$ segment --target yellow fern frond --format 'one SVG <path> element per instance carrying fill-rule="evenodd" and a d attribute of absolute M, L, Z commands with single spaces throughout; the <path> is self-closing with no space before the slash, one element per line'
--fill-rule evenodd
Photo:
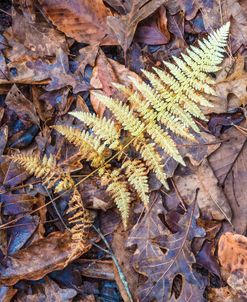
<path fill-rule="evenodd" d="M 175 143 L 172 138 L 171 138 L 167 132 L 163 131 L 161 127 L 154 123 L 149 123 L 146 128 L 147 132 L 151 137 L 157 145 L 158 145 L 170 156 L 183 165 L 185 165 L 183 159 L 179 153 L 176 147 Z"/>
<path fill-rule="evenodd" d="M 149 201 L 148 193 L 149 189 L 148 182 L 148 175 L 147 177 L 148 172 L 146 167 L 144 163 L 139 160 L 127 160 L 122 166 L 123 170 L 124 169 L 129 182 L 134 188 L 138 194 L 145 206 L 147 206 Z"/>
<path fill-rule="evenodd" d="M 89 211 L 88 210 L 84 208 L 81 198 L 80 194 L 77 189 L 74 189 L 74 191 L 71 200 L 69 201 L 67 213 L 69 216 L 68 220 L 71 226 L 70 230 L 72 234 L 72 240 L 76 242 L 85 242 L 87 239 L 89 230 L 92 225 L 93 221 Z"/>
<path fill-rule="evenodd" d="M 163 169 L 162 159 L 161 158 L 159 154 L 155 148 L 155 144 L 138 141 L 134 145 L 137 151 L 140 153 L 143 159 L 146 163 L 150 170 L 154 172 L 158 180 L 163 184 L 165 188 L 169 189 L 169 187 L 166 181 L 167 177 Z"/>
<path fill-rule="evenodd" d="M 102 177 L 102 185 L 106 185 L 107 183 L 107 188 L 106 190 L 112 197 L 120 212 L 123 224 L 125 229 L 127 228 L 127 225 L 131 200 L 131 196 L 128 187 L 128 183 L 121 174 L 119 170 L 115 170 L 111 172 L 106 172 Z"/>
<path fill-rule="evenodd" d="M 106 117 L 102 118 L 97 117 L 95 114 L 79 111 L 81 112 L 70 112 L 69 114 L 75 117 L 83 122 L 88 126 L 91 127 L 94 132 L 100 139 L 105 140 L 105 144 L 109 144 L 109 148 L 114 149 L 118 148 L 119 142 L 119 133 L 116 128 L 114 123 L 111 121 L 105 118 Z"/>
<path fill-rule="evenodd" d="M 63 191 L 68 190 L 74 187 L 74 182 L 72 178 L 69 174 L 68 174 L 61 175 L 61 179 L 56 186 L 54 192 L 57 193 Z"/>
<path fill-rule="evenodd" d="M 33 175 L 38 178 L 42 178 L 46 180 L 48 182 L 55 174 L 57 168 L 56 165 L 56 161 L 52 154 L 49 158 L 45 155 L 42 160 L 38 155 L 19 154 L 15 154 L 15 155 L 9 157 L 14 161 L 14 162 L 20 165 L 31 175 Z"/>
<path fill-rule="evenodd" d="M 132 136 L 138 136 L 144 130 L 144 126 L 139 118 L 135 116 L 133 112 L 129 107 L 128 105 L 124 104 L 120 101 L 119 100 L 115 100 L 111 98 L 98 93 L 93 92 L 95 93 L 94 94 L 100 102 L 101 102 L 107 107 L 108 107 L 115 117 L 121 124 L 125 130 L 130 132 Z"/>
<path fill-rule="evenodd" d="M 74 145 L 79 148 L 80 152 L 81 159 L 86 159 L 90 161 L 92 161 L 92 166 L 97 167 L 103 164 L 103 163 L 105 159 L 104 157 L 105 145 L 101 143 L 100 139 L 96 137 L 91 135 L 86 131 L 81 131 L 80 129 L 61 125 L 56 125 L 52 127 L 61 134 L 64 135 L 67 140 Z"/>

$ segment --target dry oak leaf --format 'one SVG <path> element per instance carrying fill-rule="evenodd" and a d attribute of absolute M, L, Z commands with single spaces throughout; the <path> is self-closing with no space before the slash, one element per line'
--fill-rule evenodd
<path fill-rule="evenodd" d="M 221 236 L 218 246 L 218 256 L 220 263 L 222 267 L 222 271 L 223 277 L 232 288 L 241 296 L 247 297 L 247 237 L 237 234 L 235 234 L 228 232 Z"/>
<path fill-rule="evenodd" d="M 199 215 L 195 200 L 189 207 L 186 213 L 182 215 L 178 223 L 178 231 L 173 234 L 170 232 L 162 221 L 166 212 L 162 202 L 162 198 L 160 194 L 156 193 L 151 195 L 150 203 L 151 207 L 147 213 L 131 231 L 127 244 L 128 247 L 136 247 L 132 260 L 134 269 L 139 273 L 148 277 L 144 283 L 140 283 L 137 289 L 137 293 L 139 301 L 174 301 L 174 297 L 171 297 L 172 293 L 172 285 L 175 277 L 178 275 L 182 276 L 183 289 L 177 301 L 186 301 L 186 297 L 191 297 L 195 286 L 203 291 L 204 286 L 202 278 L 198 278 L 192 268 L 192 264 L 196 261 L 191 249 L 191 242 L 194 237 L 201 237 L 205 236 L 204 230 L 196 225 L 196 219 Z M 196 301 L 204 301 L 203 297 Z"/>
<path fill-rule="evenodd" d="M 194 193 L 199 187 L 198 198 L 198 205 L 201 210 L 207 215 L 205 216 L 210 216 L 214 219 L 221 220 L 225 219 L 230 222 L 231 220 L 231 209 L 229 205 L 228 201 L 222 189 L 218 185 L 218 181 L 214 174 L 214 173 L 207 160 L 205 159 L 199 167 L 195 168 L 190 165 L 190 168 L 185 168 L 184 173 L 175 176 L 174 181 L 179 192 L 182 198 L 186 203 L 193 199 Z"/>
<path fill-rule="evenodd" d="M 45 13 L 52 22 L 61 31 L 78 42 L 81 42 L 90 44 L 99 43 L 102 45 L 111 45 L 117 44 L 116 41 L 106 23 L 106 18 L 111 15 L 111 12 L 107 9 L 102 0 L 69 0 L 71 1 L 63 0 L 38 0 Z"/>
<path fill-rule="evenodd" d="M 238 102 L 237 104 L 232 104 L 231 108 L 235 105 L 235 107 L 242 105 L 244 106 L 247 102 L 247 73 L 245 69 L 245 57 L 240 55 L 236 58 L 236 60 L 233 66 L 230 71 L 230 74 L 225 77 L 222 77 L 221 72 L 217 78 L 215 88 L 217 95 L 223 103 L 227 101 L 228 99 L 229 94 L 233 94 L 238 98 Z"/>
<path fill-rule="evenodd" d="M 40 279 L 49 273 L 55 270 L 60 270 L 67 266 L 69 262 L 70 262 L 89 250 L 91 246 L 90 244 L 86 245 L 84 249 L 78 249 L 72 241 L 70 233 L 53 232 L 45 238 L 37 241 L 31 245 L 17 252 L 13 255 L 9 257 L 6 257 L 0 266 L 0 284 L 9 285 L 14 285 L 20 280 L 36 280 Z"/>
<path fill-rule="evenodd" d="M 219 183 L 222 187 L 231 207 L 233 215 L 232 218 L 232 223 L 237 233 L 244 234 L 247 228 L 247 219 L 246 221 L 247 213 L 246 201 L 247 195 L 247 169 L 246 165 L 247 155 L 247 138 L 246 134 L 240 131 L 237 128 L 233 127 L 226 131 L 220 138 L 225 141 L 209 158 L 209 163 L 213 170 L 217 178 Z M 247 123 L 246 121 L 241 124 L 242 128 L 247 128 Z"/>
<path fill-rule="evenodd" d="M 90 83 L 93 89 L 101 90 L 108 96 L 114 97 L 115 90 L 112 84 L 113 82 L 122 84 L 127 86 L 127 85 L 131 84 L 130 76 L 139 79 L 139 78 L 136 74 L 125 67 L 124 65 L 120 64 L 114 60 L 107 58 L 101 50 L 97 58 L 95 66 L 93 70 L 93 74 Z M 101 104 L 92 92 L 91 97 L 91 102 L 94 109 L 97 115 L 102 117 L 105 110 L 105 106 Z"/>
<path fill-rule="evenodd" d="M 130 9 L 127 15 L 111 16 L 107 16 L 107 23 L 115 34 L 119 43 L 123 49 L 126 55 L 127 50 L 131 44 L 133 38 L 138 24 L 141 21 L 146 18 L 154 12 L 163 4 L 168 0 L 130 0 Z"/>
<path fill-rule="evenodd" d="M 246 302 L 246 300 L 242 297 L 240 297 L 228 286 L 224 287 L 218 288 L 209 288 L 208 293 L 208 301 L 211 302 Z"/>

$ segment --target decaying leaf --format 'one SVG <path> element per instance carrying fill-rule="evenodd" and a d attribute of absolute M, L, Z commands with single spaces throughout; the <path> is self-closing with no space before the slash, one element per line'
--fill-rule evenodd
<path fill-rule="evenodd" d="M 224 133 L 221 137 L 225 141 L 209 158 L 209 162 L 221 186 L 223 187 L 225 194 L 229 201 L 233 214 L 232 223 L 238 233 L 243 234 L 245 233 L 247 225 L 246 217 L 247 217 L 246 201 L 247 191 L 246 161 L 247 155 L 247 146 L 246 144 L 247 138 L 244 133 L 233 127 Z M 247 123 L 243 122 L 240 127 L 246 128 Z"/>
<path fill-rule="evenodd" d="M 247 73 L 245 69 L 245 60 L 244 56 L 239 55 L 236 59 L 236 61 L 233 66 L 230 75 L 223 78 L 224 77 L 220 74 L 218 79 L 216 83 L 216 92 L 218 96 L 221 100 L 223 104 L 228 102 L 227 101 L 229 94 L 233 94 L 234 95 L 238 98 L 239 102 L 238 104 L 235 104 L 235 106 L 245 105 L 247 101 L 247 90 L 246 92 L 247 84 L 246 85 L 247 77 Z"/>
<path fill-rule="evenodd" d="M 68 1 L 64 0 L 38 0 L 41 6 L 45 13 L 57 28 L 63 32 L 68 36 L 74 38 L 76 41 L 91 44 L 96 42 L 102 45 L 114 44 L 115 42 L 106 24 L 106 20 L 107 16 L 111 15 L 110 11 L 106 8 L 102 0 L 97 0 L 93 1 L 87 0 L 79 0 L 81 1 L 73 0 Z"/>
<path fill-rule="evenodd" d="M 176 175 L 174 178 L 177 188 L 182 197 L 185 202 L 189 202 L 193 199 L 194 193 L 198 187 L 199 188 L 198 197 L 198 204 L 201 210 L 208 216 L 208 215 L 217 220 L 221 220 L 225 219 L 231 222 L 231 209 L 222 189 L 218 187 L 218 183 L 217 179 L 214 174 L 206 159 L 202 163 L 198 168 L 194 168 L 186 169 L 186 172 L 181 175 Z"/>
<path fill-rule="evenodd" d="M 245 1 L 232 0 L 218 1 L 205 1 L 197 0 L 193 1 L 189 0 L 168 0 L 167 6 L 171 14 L 175 14 L 182 10 L 185 14 L 185 18 L 188 20 L 194 19 L 199 11 L 201 12 L 204 24 L 205 29 L 209 32 L 219 27 L 226 22 L 231 21 L 231 29 L 232 47 L 234 54 L 242 45 L 246 45 L 247 41 L 247 36 L 246 32 L 247 22 L 246 5 Z"/>
<path fill-rule="evenodd" d="M 138 79 L 138 76 L 133 72 L 132 72 L 123 65 L 113 60 L 106 57 L 102 51 L 97 58 L 95 66 L 93 70 L 93 75 L 90 83 L 93 88 L 98 90 L 101 89 L 108 96 L 113 96 L 115 90 L 112 84 L 113 82 L 122 84 L 127 85 L 131 83 L 130 76 Z M 100 116 L 104 114 L 105 106 L 91 93 L 91 102 L 94 109 L 96 113 Z"/>
<path fill-rule="evenodd" d="M 227 232 L 220 237 L 218 248 L 218 255 L 219 259 L 222 269 L 223 276 L 229 285 L 241 296 L 247 297 L 247 238 L 244 236 Z"/>
<path fill-rule="evenodd" d="M 45 277 L 43 281 L 33 285 L 29 290 L 28 294 L 20 293 L 17 294 L 17 301 L 20 302 L 20 301 L 33 302 L 49 301 L 58 302 L 72 302 L 73 298 L 77 295 L 77 291 L 75 289 L 71 288 L 61 288 L 56 282 L 51 279 L 47 277 Z"/>
<path fill-rule="evenodd" d="M 135 269 L 139 273 L 146 276 L 147 280 L 143 283 L 139 283 L 138 290 L 138 297 L 140 301 L 151 301 L 155 299 L 157 301 L 170 301 L 172 293 L 172 286 L 174 278 L 178 275 L 182 275 L 183 288 L 186 287 L 181 294 L 187 296 L 193 295 L 193 285 L 203 289 L 202 280 L 197 278 L 191 266 L 196 261 L 190 247 L 191 241 L 194 237 L 201 237 L 205 235 L 204 230 L 196 225 L 196 219 L 198 216 L 198 212 L 195 201 L 190 205 L 187 211 L 181 218 L 178 223 L 178 230 L 175 234 L 170 233 L 162 221 L 165 211 L 160 194 L 153 194 L 150 202 L 151 206 L 148 212 L 132 230 L 128 240 L 128 246 L 136 246 L 132 261 Z M 185 301 L 182 297 L 181 301 Z"/>
<path fill-rule="evenodd" d="M 110 27 L 115 34 L 119 43 L 122 47 L 125 53 L 129 47 L 131 43 L 137 27 L 138 23 L 150 15 L 164 3 L 168 0 L 150 0 L 152 1 L 144 0 L 131 0 L 130 3 L 131 7 L 128 14 L 120 16 L 107 16 L 107 22 Z"/>
<path fill-rule="evenodd" d="M 52 233 L 45 238 L 37 241 L 28 247 L 17 252 L 13 255 L 5 258 L 4 263 L 0 267 L 0 284 L 12 285 L 23 279 L 34 280 L 40 279 L 50 272 L 61 269 L 67 266 L 67 263 L 78 257 L 89 250 L 91 246 L 90 244 L 83 249 L 75 249 L 75 244 L 71 241 L 71 237 L 69 233 L 55 232 L 57 233 Z"/>
<path fill-rule="evenodd" d="M 9 91 L 5 101 L 9 109 L 14 111 L 22 122 L 24 123 L 28 123 L 30 126 L 30 122 L 39 125 L 39 121 L 34 104 L 23 95 L 16 85 L 13 85 L 11 89 Z"/>
<path fill-rule="evenodd" d="M 66 52 L 68 52 L 68 48 L 65 37 L 62 33 L 48 25 L 48 23 L 43 21 L 36 22 L 30 21 L 23 16 L 14 9 L 12 11 L 12 19 L 13 21 L 12 26 L 5 31 L 4 35 L 8 42 L 11 48 L 7 48 L 4 52 L 6 56 L 11 62 L 24 60 L 26 58 L 31 58 L 33 59 L 42 58 L 46 56 L 52 56 L 56 55 L 56 51 L 61 48 Z"/>

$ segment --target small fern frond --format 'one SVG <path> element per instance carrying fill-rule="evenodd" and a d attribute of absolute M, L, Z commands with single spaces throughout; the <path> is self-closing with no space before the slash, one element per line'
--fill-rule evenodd
<path fill-rule="evenodd" d="M 147 206 L 149 201 L 148 193 L 149 189 L 148 182 L 148 175 L 147 177 L 148 172 L 146 167 L 144 163 L 139 160 L 127 160 L 122 166 L 123 169 L 125 169 L 125 173 L 127 177 L 129 182 L 134 188 L 135 189 L 144 205 Z"/>
<path fill-rule="evenodd" d="M 55 159 L 51 154 L 49 158 L 45 155 L 42 160 L 38 155 L 17 154 L 10 156 L 10 157 L 13 161 L 21 166 L 31 175 L 33 175 L 38 178 L 41 178 L 49 180 L 53 177 L 57 168 L 56 165 L 56 161 Z"/>
<path fill-rule="evenodd" d="M 74 182 L 71 176 L 69 175 L 71 174 L 64 174 L 66 175 L 61 175 L 61 179 L 56 186 L 54 191 L 55 193 L 59 193 L 59 192 L 68 190 L 74 187 Z"/>
<path fill-rule="evenodd" d="M 120 101 L 119 100 L 115 100 L 111 98 L 98 93 L 93 92 L 95 93 L 94 94 L 100 102 L 106 106 L 113 114 L 117 120 L 123 127 L 125 130 L 130 132 L 132 136 L 137 136 L 141 134 L 144 129 L 144 126 L 140 119 L 134 115 L 133 111 L 130 109 L 128 105 L 124 104 Z"/>
<path fill-rule="evenodd" d="M 76 128 L 60 125 L 56 125 L 52 127 L 60 133 L 60 134 L 64 135 L 66 139 L 77 147 L 81 148 L 85 150 L 86 151 L 84 152 L 95 151 L 99 154 L 103 152 L 105 148 L 103 144 L 101 143 L 100 139 L 94 136 L 90 135 L 87 131 Z"/>
<path fill-rule="evenodd" d="M 119 141 L 119 133 L 116 128 L 114 123 L 104 117 L 105 118 L 100 118 L 98 117 L 94 114 L 86 112 L 80 111 L 76 111 L 78 112 L 70 112 L 69 114 L 75 117 L 86 124 L 87 126 L 91 127 L 94 132 L 100 139 L 104 140 L 106 144 L 108 144 L 110 149 L 116 149 L 118 146 L 120 142 Z"/>
<path fill-rule="evenodd" d="M 142 142 L 141 141 L 137 141 L 134 145 L 136 150 L 140 153 L 143 159 L 146 163 L 150 170 L 154 172 L 158 180 L 163 184 L 166 189 L 170 189 L 167 183 L 167 178 L 164 172 L 163 167 L 162 160 L 159 154 L 156 150 L 153 143 L 147 143 L 146 141 Z"/>
<path fill-rule="evenodd" d="M 74 189 L 74 191 L 71 200 L 69 201 L 67 213 L 69 216 L 68 220 L 71 226 L 70 230 L 72 234 L 72 240 L 76 242 L 85 242 L 87 239 L 89 230 L 93 223 L 90 213 L 87 209 L 84 208 L 81 198 L 80 194 L 77 189 Z"/>
<path fill-rule="evenodd" d="M 131 196 L 128 187 L 128 183 L 121 174 L 119 170 L 115 170 L 111 172 L 106 171 L 104 175 L 102 177 L 102 185 L 103 185 L 107 184 L 107 188 L 106 190 L 112 197 L 120 212 L 123 224 L 125 229 L 127 228 L 127 224 L 129 216 L 130 205 L 131 201 Z"/>

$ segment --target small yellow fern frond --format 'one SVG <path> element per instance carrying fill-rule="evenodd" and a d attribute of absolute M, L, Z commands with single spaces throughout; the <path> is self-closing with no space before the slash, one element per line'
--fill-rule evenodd
<path fill-rule="evenodd" d="M 135 189 L 144 205 L 147 206 L 149 201 L 148 193 L 149 189 L 148 182 L 148 175 L 147 177 L 148 172 L 146 167 L 144 163 L 139 160 L 127 160 L 122 166 L 123 169 L 125 169 L 125 173 L 127 177 L 129 182 L 134 188 Z"/>
<path fill-rule="evenodd" d="M 13 161 L 23 167 L 30 175 L 34 175 L 35 177 L 40 178 L 46 179 L 47 183 L 55 174 L 55 172 L 57 168 L 56 165 L 56 161 L 55 159 L 51 154 L 49 158 L 45 155 L 42 160 L 38 155 L 17 154 L 10 156 L 10 157 Z"/>
<path fill-rule="evenodd" d="M 97 167 L 103 164 L 103 163 L 105 159 L 104 157 L 105 145 L 100 143 L 102 142 L 97 137 L 90 135 L 88 132 L 84 131 L 79 130 L 81 129 L 60 125 L 56 125 L 52 127 L 61 134 L 64 135 L 67 140 L 74 145 L 79 148 L 80 152 L 81 159 L 86 159 L 90 161 L 92 161 L 92 166 Z"/>
<path fill-rule="evenodd" d="M 101 102 L 107 107 L 108 107 L 118 121 L 122 125 L 125 130 L 130 132 L 132 136 L 137 136 L 141 134 L 144 129 L 144 126 L 140 119 L 134 115 L 133 111 L 130 109 L 128 105 L 124 104 L 120 101 L 119 100 L 115 100 L 111 98 L 98 93 L 93 92 L 95 93 L 94 94 L 100 102 Z"/>
<path fill-rule="evenodd" d="M 74 191 L 71 200 L 69 201 L 67 213 L 69 216 L 68 220 L 71 226 L 70 230 L 72 234 L 72 240 L 79 243 L 81 242 L 85 242 L 87 239 L 89 230 L 92 225 L 93 221 L 91 217 L 90 212 L 86 209 L 84 207 L 81 198 L 80 194 L 77 189 L 74 189 Z"/>
<path fill-rule="evenodd" d="M 102 177 L 102 185 L 103 185 L 107 184 L 107 188 L 106 190 L 112 197 L 120 212 L 123 224 L 125 229 L 127 228 L 127 224 L 129 216 L 129 212 L 131 200 L 131 196 L 128 187 L 128 183 L 121 174 L 119 170 L 115 170 L 111 172 L 106 171 L 104 175 Z"/>
<path fill-rule="evenodd" d="M 61 175 L 60 178 L 61 179 L 56 186 L 54 192 L 57 193 L 63 191 L 68 190 L 74 187 L 74 182 L 72 178 L 69 174 L 63 174 L 65 175 Z"/>
<path fill-rule="evenodd" d="M 98 117 L 94 114 L 86 112 L 80 111 L 81 112 L 77 111 L 78 112 L 70 112 L 69 114 L 75 117 L 86 124 L 87 126 L 91 127 L 94 132 L 100 139 L 105 140 L 105 144 L 109 144 L 109 148 L 114 149 L 118 148 L 119 142 L 119 134 L 113 122 L 105 118 L 100 118 Z"/>
<path fill-rule="evenodd" d="M 146 163 L 150 170 L 154 172 L 158 180 L 163 184 L 166 189 L 169 189 L 169 187 L 166 180 L 167 178 L 165 174 L 163 169 L 162 160 L 159 154 L 155 148 L 155 144 L 151 143 L 147 143 L 146 141 L 142 142 L 141 141 L 137 141 L 134 145 L 136 150 L 140 153 L 143 159 Z"/>

